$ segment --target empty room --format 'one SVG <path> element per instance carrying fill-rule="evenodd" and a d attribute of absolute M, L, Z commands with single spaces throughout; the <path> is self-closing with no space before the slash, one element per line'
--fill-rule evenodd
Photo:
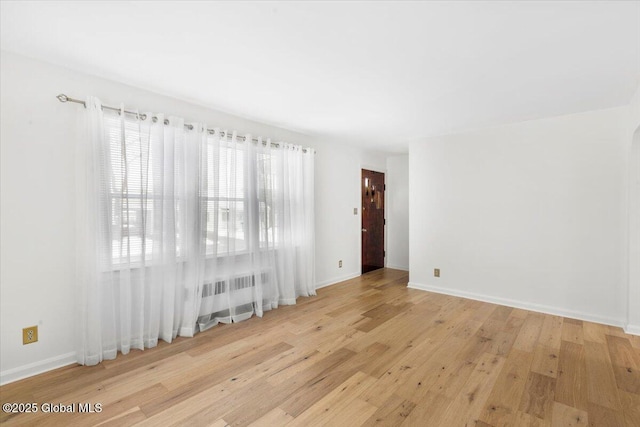
<path fill-rule="evenodd" d="M 476 426 L 589 426 L 640 427 L 640 1 L 251 1 L 0 1 L 0 424 L 10 426 Z"/>

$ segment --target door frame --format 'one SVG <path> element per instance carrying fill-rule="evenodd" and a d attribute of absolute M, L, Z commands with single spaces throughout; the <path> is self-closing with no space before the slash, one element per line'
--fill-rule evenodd
<path fill-rule="evenodd" d="M 632 135 L 629 150 L 627 185 L 626 214 L 627 214 L 626 229 L 626 287 L 623 299 L 626 303 L 626 318 L 624 322 L 625 332 L 636 335 L 640 335 L 640 302 L 636 301 L 640 293 L 640 267 L 636 264 L 640 254 L 640 188 L 638 184 L 640 177 L 640 126 L 637 126 Z"/>
<path fill-rule="evenodd" d="M 361 190 L 362 184 L 362 170 L 364 169 L 386 174 L 385 175 L 385 187 L 387 182 L 387 172 L 386 168 L 382 168 L 361 163 L 358 172 L 358 213 L 357 229 L 358 235 L 358 267 L 359 275 L 362 275 L 362 207 L 362 194 Z M 383 249 L 386 255 L 387 245 L 387 226 L 386 221 L 388 210 L 387 190 L 385 188 L 385 197 L 384 212 L 385 224 L 383 225 L 384 235 Z M 387 265 L 387 258 L 385 255 L 384 260 L 384 269 Z"/>

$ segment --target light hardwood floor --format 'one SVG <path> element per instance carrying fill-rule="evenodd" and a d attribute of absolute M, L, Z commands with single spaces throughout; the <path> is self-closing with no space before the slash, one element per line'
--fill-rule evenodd
<path fill-rule="evenodd" d="M 136 351 L 95 367 L 71 366 L 1 387 L 1 402 L 102 403 L 103 411 L 95 414 L 1 414 L 0 422 L 10 425 L 169 425 L 356 426 L 363 425 L 442 426 L 640 426 L 640 338 L 625 334 L 618 328 L 406 288 L 408 273 L 386 268 L 318 291 L 317 297 L 299 299 L 296 306 L 283 307 L 239 324 L 218 326 L 191 339 L 180 339 L 143 352 Z"/>

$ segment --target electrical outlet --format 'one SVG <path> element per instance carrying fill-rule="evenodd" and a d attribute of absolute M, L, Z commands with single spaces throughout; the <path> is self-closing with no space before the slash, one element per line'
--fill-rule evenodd
<path fill-rule="evenodd" d="M 338 262 L 339 268 L 342 268 L 342 262 L 343 264 L 342 260 L 339 260 L 339 264 Z"/>
<path fill-rule="evenodd" d="M 23 345 L 33 343 L 38 341 L 38 326 L 30 326 L 32 327 L 23 328 Z"/>
<path fill-rule="evenodd" d="M 354 208 L 353 210 L 353 214 L 356 215 L 358 214 L 358 208 Z"/>
<path fill-rule="evenodd" d="M 434 277 L 440 277 L 440 270 L 439 268 L 435 268 L 434 271 Z"/>

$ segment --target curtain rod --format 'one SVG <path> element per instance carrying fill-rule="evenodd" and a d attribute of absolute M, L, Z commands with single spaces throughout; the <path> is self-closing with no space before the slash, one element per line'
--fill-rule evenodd
<path fill-rule="evenodd" d="M 128 110 L 121 110 L 120 108 L 102 105 L 102 109 L 105 109 L 115 111 L 119 113 L 122 111 L 126 114 L 134 115 L 144 120 L 147 118 L 146 114 Z M 64 103 L 69 102 L 81 104 L 86 108 L 86 102 L 82 100 L 72 98 L 64 94 L 60 94 L 55 97 L 61 102 Z M 222 137 L 227 137 L 232 135 L 229 132 L 221 131 L 220 133 Z M 193 130 L 193 125 L 189 124 L 184 125 L 188 130 Z M 208 134 L 214 134 L 216 130 L 212 129 L 207 129 Z M 236 136 L 236 138 L 241 138 L 242 142 L 246 141 L 246 136 Z M 272 142 L 271 147 L 280 147 L 280 144 Z M 252 138 L 253 142 L 257 143 L 260 141 L 256 138 Z M 301 150 L 306 153 L 310 149 L 304 148 Z M 158 121 L 156 116 L 152 117 L 154 122 Z M 164 124 L 169 124 L 169 120 L 165 119 Z M 263 145 L 266 145 L 266 141 L 262 141 Z M 314 155 L 315 151 L 313 151 Z"/>

